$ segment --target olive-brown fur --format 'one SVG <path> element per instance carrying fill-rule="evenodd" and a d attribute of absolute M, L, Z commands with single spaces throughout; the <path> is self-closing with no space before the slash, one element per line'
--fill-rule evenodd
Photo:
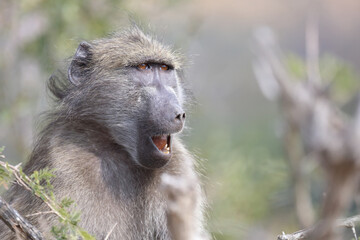
<path fill-rule="evenodd" d="M 48 82 L 49 88 L 55 99 L 56 104 L 46 115 L 46 125 L 39 135 L 29 160 L 24 167 L 24 172 L 29 175 L 34 171 L 47 167 L 56 171 L 52 182 L 57 200 L 68 196 L 75 201 L 76 209 L 81 211 L 80 226 L 98 239 L 103 239 L 116 223 L 109 239 L 135 240 L 144 239 L 170 239 L 166 217 L 166 204 L 163 196 L 159 190 L 160 176 L 164 173 L 197 179 L 194 167 L 194 159 L 185 148 L 176 134 L 172 135 L 172 155 L 170 160 L 165 166 L 151 169 L 143 167 L 138 162 L 137 138 L 141 132 L 136 124 L 147 120 L 141 115 L 147 111 L 143 93 L 132 82 L 127 69 L 143 62 L 163 63 L 172 67 L 176 75 L 177 84 L 173 89 L 181 106 L 187 100 L 182 85 L 182 57 L 152 37 L 143 33 L 138 27 L 131 27 L 110 37 L 90 42 L 91 49 L 83 62 L 71 62 L 70 67 L 75 63 L 80 72 L 73 72 L 79 81 L 75 85 L 63 74 L 53 75 Z M 24 216 L 35 213 L 49 211 L 48 207 L 30 192 L 15 184 L 4 195 L 5 199 Z M 51 226 L 58 224 L 56 214 L 44 214 L 26 218 L 44 233 L 47 240 L 52 238 L 50 232 Z M 194 183 L 198 196 L 195 213 L 199 232 L 203 231 L 202 220 L 202 204 L 200 184 L 196 179 Z M 15 239 L 15 234 L 0 220 L 0 239 L 5 240 Z"/>

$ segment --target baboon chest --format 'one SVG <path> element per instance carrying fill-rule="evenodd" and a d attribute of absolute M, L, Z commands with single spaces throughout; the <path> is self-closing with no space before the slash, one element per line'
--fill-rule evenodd
<path fill-rule="evenodd" d="M 110 239 L 158 239 L 168 239 L 168 232 L 167 228 L 165 203 L 161 195 L 153 189 L 140 189 L 134 186 L 128 186 L 125 190 L 121 188 L 121 183 L 117 193 L 107 191 L 99 192 L 97 197 L 92 199 L 89 211 L 83 210 L 82 220 L 85 228 L 95 235 L 97 239 L 103 239 L 111 229 L 115 226 L 112 232 Z M 137 191 L 129 191 L 129 188 L 135 188 Z"/>

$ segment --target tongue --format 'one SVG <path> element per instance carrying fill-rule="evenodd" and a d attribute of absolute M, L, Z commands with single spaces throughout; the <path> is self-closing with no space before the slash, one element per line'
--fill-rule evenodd
<path fill-rule="evenodd" d="M 164 149 L 167 143 L 167 136 L 163 136 L 165 135 L 161 136 L 156 136 L 152 137 L 152 140 L 156 146 L 160 151 Z"/>

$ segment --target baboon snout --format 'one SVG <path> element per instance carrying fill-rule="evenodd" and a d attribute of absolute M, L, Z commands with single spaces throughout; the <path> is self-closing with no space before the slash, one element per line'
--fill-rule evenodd
<path fill-rule="evenodd" d="M 165 91 L 165 89 L 162 90 L 159 95 L 158 101 L 155 102 L 153 110 L 157 119 L 159 120 L 158 123 L 164 128 L 163 131 L 170 133 L 174 133 L 178 132 L 182 130 L 185 122 L 186 114 L 179 102 L 177 96 L 173 93 L 169 91 Z M 158 107 L 163 106 L 165 107 Z"/>
<path fill-rule="evenodd" d="M 184 127 L 185 119 L 186 115 L 184 111 L 182 109 L 178 111 L 177 111 L 175 115 L 175 118 L 173 118 L 172 123 L 173 124 L 174 124 L 176 130 L 177 128 L 177 131 L 182 131 L 180 130 Z"/>
<path fill-rule="evenodd" d="M 185 112 L 181 111 L 181 112 L 176 114 L 175 120 L 176 124 L 181 125 L 181 129 L 183 127 L 185 120 L 186 115 Z"/>
<path fill-rule="evenodd" d="M 181 113 L 177 114 L 175 118 L 181 121 L 184 121 L 186 116 L 185 112 L 183 113 Z"/>

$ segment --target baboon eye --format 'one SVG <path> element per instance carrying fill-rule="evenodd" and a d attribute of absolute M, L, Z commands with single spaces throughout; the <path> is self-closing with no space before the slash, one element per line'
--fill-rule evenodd
<path fill-rule="evenodd" d="M 164 64 L 160 66 L 160 69 L 164 71 L 165 71 L 169 70 L 169 66 Z"/>
<path fill-rule="evenodd" d="M 145 63 L 141 63 L 143 64 L 139 64 L 137 67 L 138 69 L 143 70 L 150 69 L 150 65 Z"/>

